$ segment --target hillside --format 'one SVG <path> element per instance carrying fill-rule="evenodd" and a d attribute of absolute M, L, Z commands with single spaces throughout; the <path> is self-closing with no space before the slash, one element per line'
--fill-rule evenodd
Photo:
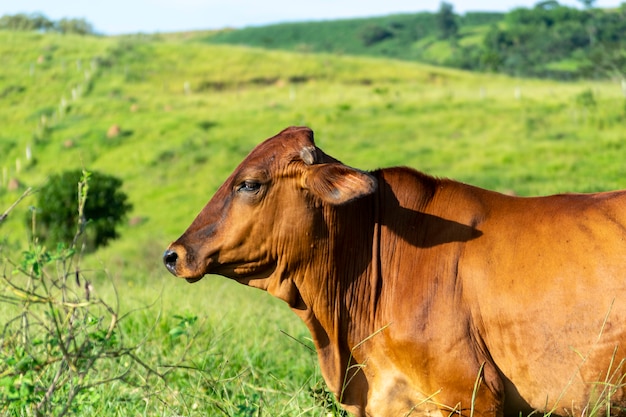
<path fill-rule="evenodd" d="M 553 0 L 539 1 L 533 8 L 518 8 L 505 13 L 469 12 L 463 15 L 455 15 L 451 4 L 442 2 L 439 12 L 395 15 L 372 18 L 280 24 L 218 32 L 205 40 L 210 43 L 246 45 L 274 49 L 374 56 L 399 59 L 483 72 L 497 72 L 514 76 L 550 78 L 565 80 L 585 78 L 626 78 L 626 47 L 623 35 L 626 31 L 626 6 L 616 9 L 580 9 L 564 6 Z"/>
<path fill-rule="evenodd" d="M 77 167 L 119 176 L 134 208 L 117 241 L 80 261 L 80 272 L 93 293 L 119 307 L 122 326 L 117 341 L 138 346 L 132 353 L 164 376 L 128 364 L 128 357 L 110 358 L 96 367 L 100 375 L 128 373 L 106 385 L 90 387 L 77 398 L 76 415 L 231 415 L 338 416 L 324 387 L 306 329 L 283 303 L 257 291 L 211 276 L 191 286 L 168 275 L 160 259 L 167 244 L 178 237 L 230 172 L 255 145 L 289 125 L 307 125 L 315 129 L 317 145 L 350 165 L 365 169 L 404 164 L 438 176 L 450 177 L 499 191 L 528 195 L 573 191 L 585 192 L 626 187 L 625 145 L 626 101 L 617 82 L 561 83 L 464 72 L 397 60 L 268 50 L 224 45 L 213 45 L 197 40 L 206 34 L 115 38 L 0 31 L 0 109 L 0 164 L 2 171 L 0 202 L 6 209 L 28 187 L 40 187 L 50 174 Z M 13 273 L 30 244 L 26 218 L 36 202 L 33 196 L 26 198 L 1 224 L 0 257 L 5 278 L 14 283 L 22 276 Z M 26 309 L 38 307 L 29 298 L 16 305 L 3 301 L 16 298 L 14 287 L 4 286 L 0 293 L 0 324 L 7 326 Z M 0 410 L 23 410 L 15 399 L 5 402 L 4 391 L 15 385 L 5 377 L 0 385 Z M 12 358 L 0 357 L 3 373 Z"/>
<path fill-rule="evenodd" d="M 428 11 L 414 14 L 403 14 L 366 18 L 277 24 L 233 30 L 225 30 L 209 35 L 205 40 L 210 43 L 242 45 L 272 49 L 279 49 L 302 52 L 329 53 L 344 55 L 360 55 L 381 57 L 438 64 L 445 64 L 451 57 L 452 51 L 448 40 L 440 38 L 437 15 Z M 505 14 L 488 12 L 471 12 L 457 18 L 460 28 L 458 35 L 460 43 L 467 46 L 479 44 L 490 26 L 503 21 Z"/>

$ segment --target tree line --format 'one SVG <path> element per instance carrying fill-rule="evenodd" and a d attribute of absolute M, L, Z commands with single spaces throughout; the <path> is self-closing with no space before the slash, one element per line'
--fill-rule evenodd
<path fill-rule="evenodd" d="M 373 18 L 288 23 L 223 31 L 209 36 L 206 41 L 212 43 L 243 44 L 251 46 L 302 51 L 381 56 L 390 58 L 423 62 L 475 71 L 495 72 L 524 77 L 540 77 L 558 79 L 626 77 L 626 2 L 616 9 L 599 9 L 594 7 L 595 0 L 580 0 L 581 8 L 562 5 L 555 0 L 542 0 L 529 8 L 516 8 L 506 13 L 484 12 L 468 12 L 462 15 L 455 13 L 453 5 L 444 1 L 437 12 L 424 12 L 412 14 L 392 15 Z"/>
<path fill-rule="evenodd" d="M 57 21 L 50 20 L 44 15 L 40 13 L 26 14 L 21 13 L 13 15 L 5 15 L 0 18 L 0 30 L 30 31 L 66 33 L 70 33 L 82 35 L 94 35 L 95 31 L 92 25 L 84 19 L 78 18 L 64 18 Z"/>
<path fill-rule="evenodd" d="M 593 9 L 594 0 L 580 0 L 586 6 L 582 9 L 560 5 L 556 0 L 542 0 L 532 8 L 518 8 L 507 13 L 502 21 L 491 25 L 479 44 L 461 45 L 462 37 L 458 22 L 449 4 L 443 2 L 438 15 L 439 34 L 453 45 L 453 52 L 445 64 L 452 66 L 472 70 L 491 71 L 520 76 L 532 76 L 565 79 L 578 78 L 626 77 L 626 2 L 619 9 L 609 10 Z"/>

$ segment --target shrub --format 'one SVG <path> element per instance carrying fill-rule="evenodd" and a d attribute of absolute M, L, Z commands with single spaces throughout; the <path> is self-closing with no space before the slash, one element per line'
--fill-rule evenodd
<path fill-rule="evenodd" d="M 125 217 L 132 207 L 125 193 L 121 191 L 122 181 L 116 177 L 96 172 L 89 173 L 78 170 L 72 170 L 51 176 L 48 181 L 40 190 L 37 197 L 37 209 L 33 218 L 29 217 L 28 222 L 34 222 L 33 232 L 44 241 L 51 244 L 63 243 L 69 246 L 76 236 L 81 236 L 86 250 L 92 251 L 118 237 L 116 228 Z M 89 199 L 79 201 L 84 201 L 84 208 L 77 208 L 77 197 L 88 192 Z M 85 231 L 84 235 L 76 235 L 80 224 L 85 226 Z M 79 212 L 83 213 L 84 219 L 79 219 Z M 89 181 L 80 181 L 83 177 L 88 177 Z"/>
<path fill-rule="evenodd" d="M 105 301 L 93 287 L 103 288 L 106 284 L 101 279 L 92 284 L 94 271 L 81 271 L 79 263 L 81 254 L 72 246 L 57 245 L 54 252 L 34 241 L 17 262 L 1 255 L 0 262 L 4 267 L 0 277 L 0 309 L 3 313 L 0 328 L 0 415 L 33 417 L 100 414 L 96 410 L 109 407 L 101 397 L 102 393 L 124 386 L 136 393 L 140 403 L 154 395 L 161 404 L 166 402 L 154 391 L 155 383 L 165 383 L 165 373 L 161 373 L 140 357 L 146 337 L 139 337 L 143 341 L 136 345 L 127 341 L 121 322 L 132 318 L 130 313 L 121 314 L 116 290 L 114 303 Z M 79 185 L 77 213 L 88 207 L 92 192 L 86 193 L 88 175 L 84 174 Z M 21 200 L 30 195 L 28 190 L 0 217 L 0 223 Z M 99 190 L 97 177 L 102 185 L 101 175 L 93 175 L 93 189 Z M 59 176 L 52 184 L 64 184 L 59 178 L 70 178 L 75 172 Z M 77 237 L 86 229 L 79 224 L 75 229 Z M 122 182 L 108 180 L 107 184 L 118 185 Z M 81 223 L 85 221 L 85 216 L 79 215 Z M 188 317 L 189 327 L 194 323 Z M 191 333 L 185 328 L 186 336 Z"/>
<path fill-rule="evenodd" d="M 588 109 L 592 109 L 596 107 L 596 102 L 594 94 L 591 89 L 586 89 L 575 97 L 577 104 L 581 107 Z"/>

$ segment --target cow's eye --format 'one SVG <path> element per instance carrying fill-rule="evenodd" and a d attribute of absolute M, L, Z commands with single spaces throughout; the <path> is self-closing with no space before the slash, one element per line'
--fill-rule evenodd
<path fill-rule="evenodd" d="M 261 183 L 255 181 L 249 180 L 245 180 L 247 181 L 242 182 L 237 189 L 237 191 L 245 192 L 250 193 L 254 193 L 258 192 L 261 186 Z"/>

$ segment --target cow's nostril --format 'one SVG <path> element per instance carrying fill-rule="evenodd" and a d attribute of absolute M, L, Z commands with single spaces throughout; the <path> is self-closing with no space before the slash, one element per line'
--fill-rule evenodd
<path fill-rule="evenodd" d="M 169 250 L 166 250 L 163 256 L 163 261 L 168 270 L 173 274 L 176 275 L 176 265 L 178 257 L 178 255 L 175 251 L 171 250 L 167 249 Z"/>

